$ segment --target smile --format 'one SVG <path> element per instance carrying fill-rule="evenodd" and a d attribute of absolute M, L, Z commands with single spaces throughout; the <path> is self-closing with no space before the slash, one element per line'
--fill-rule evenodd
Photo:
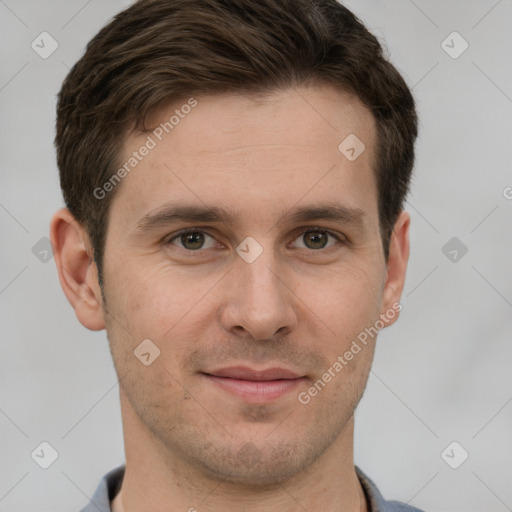
<path fill-rule="evenodd" d="M 260 371 L 245 367 L 230 367 L 202 374 L 214 385 L 225 391 L 237 396 L 247 402 L 256 404 L 267 403 L 276 400 L 295 389 L 307 378 L 289 370 L 278 368 L 272 368 Z"/>

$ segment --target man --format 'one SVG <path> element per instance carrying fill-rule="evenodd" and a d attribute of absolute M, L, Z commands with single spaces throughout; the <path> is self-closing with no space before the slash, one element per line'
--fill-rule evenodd
<path fill-rule="evenodd" d="M 402 209 L 413 165 L 417 122 L 412 94 L 394 67 L 384 59 L 378 42 L 352 14 L 334 0 L 150 0 L 138 2 L 117 16 L 95 36 L 66 79 L 59 95 L 56 142 L 61 184 L 67 208 L 56 212 L 50 228 L 61 285 L 81 324 L 92 330 L 106 329 L 119 384 L 127 464 L 107 473 L 83 512 L 198 511 L 294 512 L 303 510 L 369 512 L 418 510 L 405 504 L 385 501 L 373 482 L 353 462 L 354 412 L 366 386 L 378 331 L 397 320 L 409 252 L 409 215 Z"/>

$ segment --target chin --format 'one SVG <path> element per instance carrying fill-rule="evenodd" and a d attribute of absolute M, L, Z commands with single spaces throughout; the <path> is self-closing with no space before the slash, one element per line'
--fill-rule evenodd
<path fill-rule="evenodd" d="M 238 449 L 230 447 L 221 448 L 213 445 L 203 446 L 203 450 L 195 460 L 203 474 L 211 479 L 252 488 L 259 488 L 263 487 L 267 490 L 280 487 L 285 483 L 308 468 L 319 456 L 318 450 L 314 446 L 302 443 L 297 440 L 296 444 L 290 443 L 286 444 L 272 445 L 267 441 L 257 445 L 252 442 L 247 442 Z"/>

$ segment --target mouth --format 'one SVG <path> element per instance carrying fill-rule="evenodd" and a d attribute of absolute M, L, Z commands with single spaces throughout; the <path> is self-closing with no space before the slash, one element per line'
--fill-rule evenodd
<path fill-rule="evenodd" d="M 224 368 L 208 372 L 201 372 L 204 377 L 208 379 L 211 383 L 221 389 L 239 397 L 246 402 L 258 404 L 272 402 L 294 390 L 306 380 L 306 376 L 283 368 L 270 368 L 262 370 L 258 370 L 251 368 L 238 366 Z"/>

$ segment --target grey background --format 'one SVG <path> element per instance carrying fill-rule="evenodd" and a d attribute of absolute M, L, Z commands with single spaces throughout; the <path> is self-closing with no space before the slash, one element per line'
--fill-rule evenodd
<path fill-rule="evenodd" d="M 346 3 L 385 44 L 391 58 L 413 89 L 422 120 L 414 182 L 407 206 L 412 216 L 412 250 L 400 321 L 381 334 L 367 391 L 356 413 L 355 461 L 379 486 L 384 495 L 432 511 L 476 511 L 497 512 L 512 510 L 512 399 L 510 330 L 512 307 L 511 255 L 512 183 L 511 1 L 353 0 Z M 54 261 L 41 262 L 51 214 L 62 205 L 53 147 L 55 96 L 70 66 L 80 57 L 88 40 L 115 14 L 131 2 L 90 0 L 0 0 L 1 65 L 0 70 L 0 164 L 1 168 L 0 219 L 2 238 L 0 273 L 1 353 L 0 371 L 0 511 L 76 511 L 87 503 L 103 474 L 124 461 L 117 381 L 104 332 L 90 333 L 78 323 L 59 286 Z M 57 450 L 59 458 L 45 471 L 32 460 L 31 453 L 44 440 Z M 30 46 L 42 31 L 48 31 L 60 46 L 51 56 L 43 60 Z M 440 454 L 454 440 L 470 454 L 458 469 L 450 468 Z M 440 45 L 455 30 L 469 43 L 469 48 L 455 60 Z M 453 263 L 441 250 L 455 236 L 469 249 Z M 447 40 L 453 51 L 461 50 L 460 40 Z M 459 449 L 449 453 L 451 461 L 458 461 Z"/>

